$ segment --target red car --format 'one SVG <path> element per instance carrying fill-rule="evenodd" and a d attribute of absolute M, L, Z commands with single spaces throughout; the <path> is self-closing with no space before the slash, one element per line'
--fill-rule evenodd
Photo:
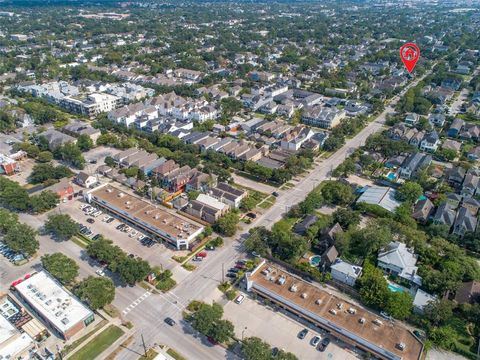
<path fill-rule="evenodd" d="M 235 268 L 240 269 L 245 269 L 246 267 L 245 265 L 237 263 L 235 266 Z"/>
<path fill-rule="evenodd" d="M 195 256 L 205 258 L 207 257 L 207 252 L 203 251 L 201 252 L 200 252 Z"/>
<path fill-rule="evenodd" d="M 216 340 L 209 336 L 208 335 L 207 340 L 213 345 L 217 345 L 219 344 Z"/>

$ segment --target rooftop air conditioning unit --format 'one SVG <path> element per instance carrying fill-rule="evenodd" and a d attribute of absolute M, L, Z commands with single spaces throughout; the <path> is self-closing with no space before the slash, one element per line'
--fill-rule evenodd
<path fill-rule="evenodd" d="M 301 298 L 306 299 L 308 297 L 307 293 L 302 293 L 301 296 Z"/>
<path fill-rule="evenodd" d="M 288 289 L 292 292 L 296 292 L 298 290 L 296 284 L 292 284 L 290 288 Z"/>
<path fill-rule="evenodd" d="M 338 312 L 334 309 L 330 309 L 329 312 L 330 313 L 333 315 L 336 315 L 337 313 Z"/>
<path fill-rule="evenodd" d="M 316 305 L 320 305 L 322 302 L 322 300 L 321 299 L 317 299 L 315 302 Z"/>

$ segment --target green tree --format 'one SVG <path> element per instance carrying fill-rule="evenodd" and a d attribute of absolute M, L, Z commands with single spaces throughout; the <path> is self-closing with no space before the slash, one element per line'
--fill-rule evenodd
<path fill-rule="evenodd" d="M 67 240 L 74 236 L 78 231 L 78 224 L 67 214 L 50 214 L 47 220 L 44 225 L 45 230 L 54 234 L 58 238 L 63 240 Z"/>
<path fill-rule="evenodd" d="M 382 247 L 386 245 L 390 242 L 392 238 L 392 234 L 389 228 L 386 226 L 375 223 L 369 223 L 366 227 L 362 229 L 354 230 L 350 233 L 351 252 L 357 255 L 365 257 L 370 255 L 378 251 Z"/>
<path fill-rule="evenodd" d="M 29 196 L 26 190 L 22 187 L 16 182 L 8 179 L 4 177 L 0 177 L 0 203 L 5 207 L 13 210 L 24 211 L 28 209 L 29 205 Z"/>
<path fill-rule="evenodd" d="M 85 164 L 85 160 L 80 149 L 76 144 L 72 143 L 68 143 L 58 147 L 54 150 L 54 154 L 55 158 L 63 161 L 78 169 L 83 169 Z"/>
<path fill-rule="evenodd" d="M 208 334 L 210 336 L 215 340 L 221 343 L 225 342 L 234 336 L 234 325 L 228 320 L 218 320 L 215 324 L 210 330 Z"/>
<path fill-rule="evenodd" d="M 334 223 L 338 223 L 340 224 L 342 228 L 347 229 L 351 226 L 355 226 L 359 224 L 360 220 L 360 215 L 358 211 L 355 211 L 349 208 L 338 208 L 333 214 L 333 221 Z"/>
<path fill-rule="evenodd" d="M 440 299 L 434 302 L 431 302 L 424 307 L 424 311 L 425 317 L 429 320 L 436 326 L 442 325 L 448 322 L 452 318 L 454 305 L 450 300 L 444 299 Z"/>
<path fill-rule="evenodd" d="M 113 282 L 110 278 L 104 277 L 94 277 L 90 276 L 85 279 L 75 288 L 74 292 L 79 298 L 88 303 L 91 308 L 95 310 L 103 307 L 109 304 L 114 300 L 115 296 L 115 287 Z"/>
<path fill-rule="evenodd" d="M 67 256 L 61 253 L 54 253 L 52 254 L 48 254 L 41 257 L 42 266 L 51 274 L 63 284 L 69 284 L 75 280 L 79 273 L 79 266 L 74 260 Z"/>
<path fill-rule="evenodd" d="M 18 223 L 13 226 L 9 228 L 4 238 L 5 243 L 13 250 L 17 252 L 20 252 L 26 255 L 31 256 L 35 254 L 39 247 L 39 243 L 36 237 L 37 233 L 34 229 L 27 225 L 22 223 Z"/>
<path fill-rule="evenodd" d="M 364 266 L 362 275 L 358 281 L 360 290 L 359 292 L 363 302 L 368 305 L 383 309 L 388 301 L 389 291 L 387 283 L 383 276 L 383 272 L 370 263 L 366 263 Z"/>
<path fill-rule="evenodd" d="M 199 308 L 194 314 L 192 326 L 198 331 L 203 334 L 209 336 L 213 328 L 222 317 L 223 313 L 223 309 L 220 304 L 214 303 L 211 305 L 202 303 Z"/>
<path fill-rule="evenodd" d="M 53 160 L 53 154 L 49 151 L 43 151 L 39 153 L 37 157 L 37 160 L 42 163 L 47 163 Z"/>
<path fill-rule="evenodd" d="M 139 258 L 131 258 L 124 255 L 117 263 L 114 271 L 116 271 L 124 282 L 131 285 L 135 284 L 138 281 L 145 279 L 147 275 L 151 272 L 150 266 L 147 261 L 143 260 Z"/>
<path fill-rule="evenodd" d="M 418 199 L 423 193 L 423 188 L 418 183 L 411 181 L 407 181 L 397 190 L 396 194 L 396 198 L 401 201 L 406 201 L 412 203 L 416 202 Z"/>
<path fill-rule="evenodd" d="M 349 185 L 339 182 L 332 181 L 328 181 L 321 187 L 321 194 L 325 202 L 330 205 L 345 205 L 350 204 L 353 200 L 353 193 L 352 189 Z"/>
<path fill-rule="evenodd" d="M 33 213 L 40 213 L 55 208 L 59 202 L 59 195 L 52 191 L 48 190 L 44 190 L 38 195 L 34 195 L 30 197 L 30 207 Z"/>
<path fill-rule="evenodd" d="M 397 319 L 402 320 L 408 317 L 411 313 L 413 305 L 413 299 L 408 293 L 404 292 L 391 292 L 389 293 L 385 309 L 390 315 Z"/>
<path fill-rule="evenodd" d="M 226 215 L 219 219 L 215 225 L 215 229 L 221 234 L 228 236 L 232 236 L 235 235 L 239 221 L 239 219 L 238 215 L 234 212 L 230 212 L 226 214 Z"/>
<path fill-rule="evenodd" d="M 269 344 L 265 342 L 261 339 L 257 337 L 249 337 L 243 340 L 242 347 L 242 352 L 245 360 L 266 360 L 270 359 L 272 355 L 271 352 L 271 348 Z"/>
<path fill-rule="evenodd" d="M 284 350 L 280 350 L 276 356 L 275 359 L 278 360 L 298 360 L 298 359 L 293 353 L 282 351 Z"/>
<path fill-rule="evenodd" d="M 83 152 L 85 152 L 93 148 L 94 145 L 92 139 L 86 134 L 81 134 L 77 139 L 77 145 L 79 149 Z"/>
<path fill-rule="evenodd" d="M 18 215 L 9 211 L 9 210 L 2 208 L 0 208 L 0 234 L 5 234 L 8 230 L 8 229 L 12 227 L 18 223 Z"/>
<path fill-rule="evenodd" d="M 64 177 L 69 177 L 73 176 L 73 173 L 68 167 L 61 165 L 55 167 L 52 163 L 42 163 L 40 164 L 36 164 L 33 168 L 31 173 L 29 177 L 29 181 L 35 184 L 44 182 L 48 180 L 55 179 L 60 179 Z"/>

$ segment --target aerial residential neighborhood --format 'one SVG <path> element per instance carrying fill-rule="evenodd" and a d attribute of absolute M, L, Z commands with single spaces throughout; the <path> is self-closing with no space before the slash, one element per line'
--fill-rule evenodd
<path fill-rule="evenodd" d="M 243 1 L 72 1 L 2 0 L 0 9 L 0 359 L 142 360 L 261 360 L 330 359 L 435 360 L 480 359 L 480 4 L 476 1 Z"/>

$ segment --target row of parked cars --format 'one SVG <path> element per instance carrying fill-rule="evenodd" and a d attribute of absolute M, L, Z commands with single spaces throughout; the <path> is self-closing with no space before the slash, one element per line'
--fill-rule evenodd
<path fill-rule="evenodd" d="M 246 260 L 240 260 L 236 262 L 235 266 L 229 269 L 226 275 L 226 277 L 231 278 L 236 278 L 238 273 L 241 271 L 247 270 L 246 269 Z"/>
<path fill-rule="evenodd" d="M 143 234 L 127 225 L 123 223 L 122 223 L 117 226 L 116 227 L 117 230 L 127 233 L 130 238 L 137 238 L 137 240 L 141 242 L 141 244 L 146 246 L 148 247 L 152 247 L 155 243 L 155 241 L 147 237 Z"/>
<path fill-rule="evenodd" d="M 6 244 L 2 243 L 0 243 L 0 254 L 7 258 L 10 262 L 15 263 L 19 262 L 20 261 L 25 260 L 25 256 L 24 255 L 13 250 L 9 248 Z"/>
<path fill-rule="evenodd" d="M 321 336 L 315 335 L 311 340 L 310 342 L 312 346 L 316 347 L 318 351 L 324 352 L 330 343 L 331 341 L 329 337 L 325 337 L 322 341 Z M 303 340 L 307 335 L 309 331 L 305 328 L 305 329 L 301 330 L 298 335 L 298 338 Z"/>

